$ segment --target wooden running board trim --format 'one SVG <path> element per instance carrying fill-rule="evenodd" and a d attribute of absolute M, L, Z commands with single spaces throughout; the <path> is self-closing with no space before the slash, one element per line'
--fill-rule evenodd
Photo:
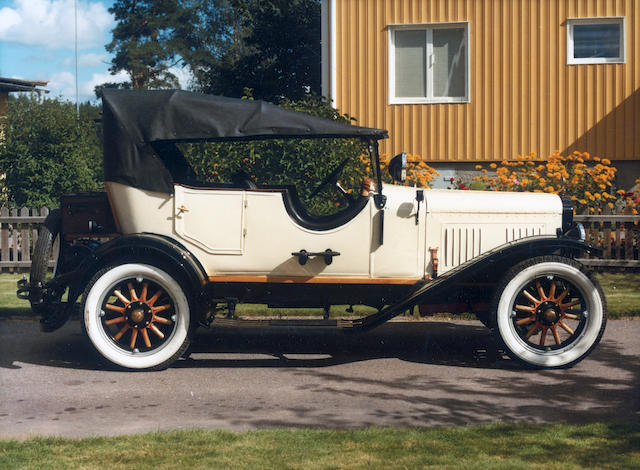
<path fill-rule="evenodd" d="M 252 275 L 216 275 L 208 277 L 209 282 L 230 283 L 280 283 L 303 284 L 369 284 L 392 285 L 412 285 L 421 280 L 420 278 L 363 278 L 341 277 L 331 277 L 319 276 L 311 277 Z"/>

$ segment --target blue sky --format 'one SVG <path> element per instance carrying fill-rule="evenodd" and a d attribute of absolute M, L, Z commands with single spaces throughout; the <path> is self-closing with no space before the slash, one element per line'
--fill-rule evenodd
<path fill-rule="evenodd" d="M 74 26 L 74 0 L 0 0 L 0 76 L 6 77 L 49 81 L 50 96 L 60 96 L 71 101 L 75 101 Z M 103 46 L 111 40 L 111 31 L 115 23 L 108 9 L 112 4 L 113 0 L 77 0 L 78 16 L 78 38 L 79 88 L 80 102 L 96 98 L 92 91 L 95 85 L 109 81 L 123 81 L 127 79 L 127 75 L 110 76 L 108 70 L 110 57 Z"/>

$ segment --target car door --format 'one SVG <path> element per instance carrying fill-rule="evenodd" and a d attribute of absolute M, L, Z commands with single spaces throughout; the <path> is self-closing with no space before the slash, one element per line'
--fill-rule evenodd
<path fill-rule="evenodd" d="M 343 279 L 371 278 L 371 254 L 374 244 L 371 220 L 376 210 L 370 202 L 353 218 L 344 224 L 329 230 L 313 230 L 299 225 L 287 212 L 281 190 L 257 190 L 193 188 L 176 186 L 174 203 L 176 235 L 198 251 L 198 257 L 208 273 L 218 281 L 229 280 L 263 281 L 269 278 L 278 282 L 289 280 L 296 282 L 314 279 L 319 282 L 339 282 Z M 301 257 L 294 254 L 303 251 L 319 255 L 311 255 L 306 262 L 301 263 Z M 328 258 L 322 254 L 328 250 L 336 254 Z"/>

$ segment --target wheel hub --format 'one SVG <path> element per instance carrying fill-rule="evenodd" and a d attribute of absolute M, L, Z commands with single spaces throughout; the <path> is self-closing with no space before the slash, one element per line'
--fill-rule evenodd
<path fill-rule="evenodd" d="M 562 312 L 556 302 L 546 301 L 541 303 L 536 310 L 536 315 L 539 321 L 545 325 L 548 326 L 555 324 L 561 319 Z"/>
<path fill-rule="evenodd" d="M 129 304 L 125 309 L 124 315 L 128 322 L 135 328 L 148 326 L 151 323 L 153 315 L 151 309 L 146 303 L 138 301 L 134 301 Z"/>

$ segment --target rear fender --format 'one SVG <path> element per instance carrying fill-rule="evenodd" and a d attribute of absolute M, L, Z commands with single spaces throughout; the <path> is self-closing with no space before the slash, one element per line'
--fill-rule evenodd
<path fill-rule="evenodd" d="M 148 263 L 166 270 L 176 277 L 185 289 L 187 297 L 194 302 L 195 314 L 200 312 L 202 305 L 203 287 L 206 283 L 207 277 L 203 267 L 191 252 L 179 243 L 168 237 L 154 234 L 144 233 L 122 236 L 111 240 L 98 247 L 75 271 L 69 293 L 69 300 L 75 302 L 80 296 L 95 273 L 104 267 L 113 264 L 133 262 Z"/>
<path fill-rule="evenodd" d="M 100 246 L 88 260 L 84 269 L 84 280 L 88 281 L 93 274 L 106 265 L 118 262 L 147 262 L 168 269 L 186 283 L 185 287 L 191 289 L 195 288 L 199 291 L 206 282 L 207 278 L 206 272 L 195 256 L 180 243 L 168 237 L 149 233 L 122 236 L 114 239 Z"/>

